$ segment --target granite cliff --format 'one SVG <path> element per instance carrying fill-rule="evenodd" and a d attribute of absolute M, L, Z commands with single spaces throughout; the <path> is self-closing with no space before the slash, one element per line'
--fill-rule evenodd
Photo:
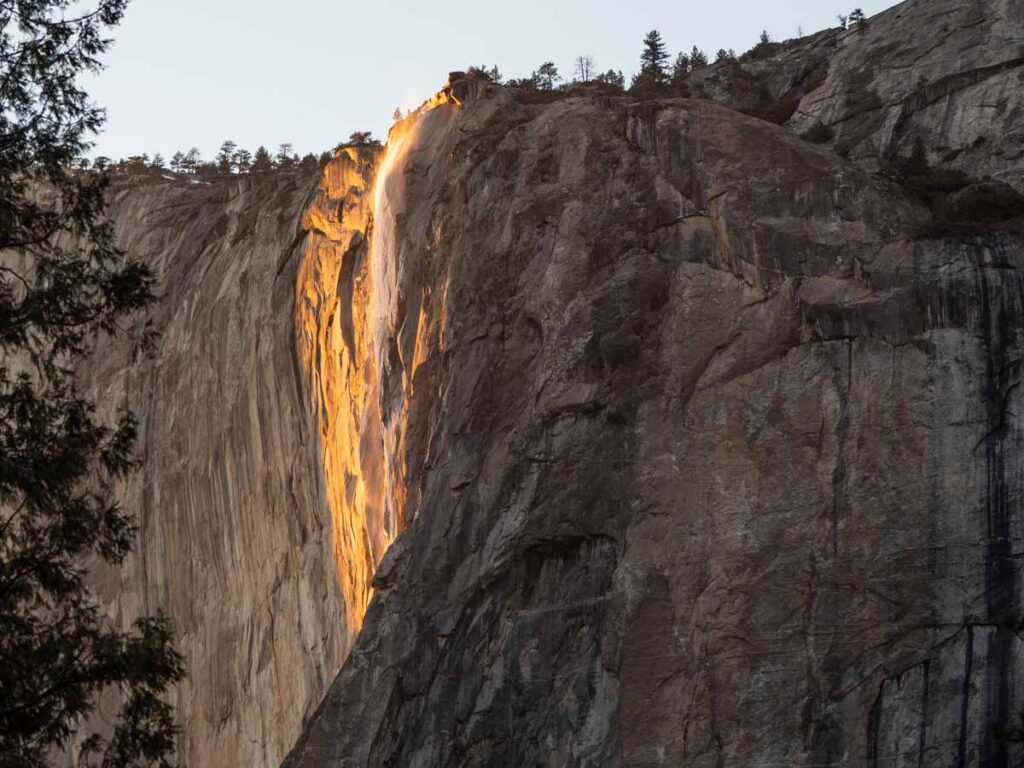
<path fill-rule="evenodd" d="M 921 140 L 933 166 L 970 175 L 967 189 L 998 183 L 1024 192 L 1024 9 L 1011 0 L 909 0 L 855 30 L 825 32 L 693 75 L 690 98 L 641 99 L 595 93 L 543 97 L 459 76 L 419 114 L 396 126 L 388 150 L 344 149 L 317 180 L 299 175 L 201 185 L 150 183 L 118 187 L 113 206 L 123 244 L 152 259 L 165 290 L 154 320 L 163 340 L 155 358 L 132 370 L 119 349 L 104 350 L 86 376 L 110 407 L 129 401 L 143 417 L 143 469 L 124 490 L 141 522 L 139 553 L 124 571 L 104 574 L 102 594 L 119 618 L 162 607 L 176 620 L 192 673 L 176 694 L 185 729 L 180 756 L 192 766 L 275 766 L 286 767 L 512 765 L 1012 765 L 1021 750 L 990 733 L 1024 706 L 1020 557 L 1024 430 L 1019 401 L 1024 345 L 1024 243 L 1013 195 L 1002 195 L 1000 215 L 950 230 L 889 171 Z M 757 119 L 768 98 L 790 113 Z"/>

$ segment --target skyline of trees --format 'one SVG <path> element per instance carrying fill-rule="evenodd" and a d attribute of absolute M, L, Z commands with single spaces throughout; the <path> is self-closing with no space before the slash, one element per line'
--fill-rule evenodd
<path fill-rule="evenodd" d="M 100 156 L 93 159 L 83 158 L 76 163 L 79 170 L 110 171 L 116 173 L 149 173 L 168 172 L 185 175 L 214 176 L 241 175 L 293 170 L 309 171 L 326 165 L 333 155 L 326 151 L 319 154 L 311 153 L 301 156 L 295 152 L 291 143 L 281 144 L 274 155 L 262 144 L 254 153 L 230 140 L 224 140 L 213 160 L 205 161 L 199 148 L 193 146 L 186 152 L 176 151 L 167 162 L 159 152 L 152 156 L 145 153 L 120 159 L 116 161 L 106 156 Z"/>
<path fill-rule="evenodd" d="M 253 154 L 229 139 L 223 143 L 212 161 L 203 161 L 199 148 L 193 147 L 186 153 L 176 152 L 169 163 L 169 170 L 176 173 L 205 175 L 229 175 L 312 168 L 325 165 L 331 158 L 331 152 L 309 153 L 300 157 L 289 142 L 282 144 L 274 155 L 262 145 Z M 637 95 L 650 95 L 670 89 L 678 90 L 691 73 L 709 66 L 713 60 L 696 44 L 689 51 L 681 50 L 673 59 L 659 29 L 649 31 L 643 40 L 639 70 L 631 77 L 629 91 Z M 508 86 L 546 91 L 560 90 L 576 84 L 600 84 L 626 91 L 626 77 L 621 70 L 610 69 L 601 73 L 594 57 L 588 53 L 574 57 L 572 80 L 566 79 L 553 61 L 545 61 L 526 77 L 506 80 L 497 65 L 472 65 L 465 71 L 473 77 Z M 105 156 L 80 161 L 79 168 L 102 170 L 137 170 L 144 167 L 156 171 L 168 169 L 162 156 L 158 152 L 151 161 L 145 154 L 115 161 Z M 868 18 L 860 7 L 838 16 L 839 30 L 855 29 L 863 33 L 868 29 Z M 743 56 L 764 54 L 779 45 L 764 29 L 757 44 Z M 718 48 L 713 62 L 734 61 L 740 58 L 733 49 Z M 391 117 L 396 122 L 403 119 L 403 110 L 397 107 Z M 803 37 L 803 29 L 798 27 L 798 39 Z M 411 110 L 406 110 L 404 116 L 411 114 Z"/>
<path fill-rule="evenodd" d="M 679 52 L 673 59 L 659 29 L 649 31 L 643 39 L 639 70 L 632 76 L 628 90 L 622 70 L 610 70 L 600 74 L 595 58 L 589 54 L 578 54 L 573 61 L 573 76 L 571 80 L 564 79 L 553 61 L 546 61 L 527 77 L 505 80 L 497 65 L 478 65 L 467 67 L 467 75 L 516 88 L 527 88 L 542 91 L 564 90 L 579 84 L 604 84 L 636 95 L 645 96 L 682 90 L 685 79 L 692 73 L 719 62 L 736 61 L 741 58 L 734 49 L 719 48 L 713 59 L 697 45 Z M 768 54 L 775 44 L 766 30 L 761 33 L 758 42 L 743 56 Z M 862 32 L 868 23 L 861 9 L 856 9 L 847 16 L 839 16 L 840 28 L 846 30 L 849 18 Z M 799 27 L 799 38 L 803 37 L 803 29 Z M 396 119 L 402 113 L 396 110 Z"/>

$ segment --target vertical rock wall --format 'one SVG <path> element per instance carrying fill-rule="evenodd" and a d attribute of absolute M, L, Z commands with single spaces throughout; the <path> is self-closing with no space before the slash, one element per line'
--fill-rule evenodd
<path fill-rule="evenodd" d="M 991 726 L 1012 721 L 1021 705 L 1020 589 L 1022 430 L 1016 407 L 1024 334 L 1021 236 L 1007 231 L 943 239 L 918 236 L 927 213 L 860 168 L 779 128 L 707 102 L 588 97 L 543 103 L 480 83 L 461 81 L 453 89 L 461 105 L 428 112 L 396 173 L 405 205 L 392 234 L 406 273 L 395 285 L 397 306 L 421 306 L 390 328 L 393 367 L 381 380 L 382 417 L 387 424 L 394 371 L 402 371 L 402 402 L 424 405 L 405 418 L 403 451 L 384 457 L 406 477 L 408 527 L 380 566 L 366 621 L 346 664 L 285 765 L 294 768 L 382 765 L 1010 765 L 1020 748 L 991 739 Z"/>
<path fill-rule="evenodd" d="M 1024 191 L 1024 6 L 1017 0 L 907 0 L 869 19 L 866 24 L 845 30 L 836 28 L 764 48 L 754 56 L 716 63 L 690 77 L 691 93 L 749 110 L 760 101 L 777 109 L 775 117 L 799 134 L 816 126 L 827 129 L 827 137 L 818 137 L 839 153 L 875 170 L 898 156 L 909 157 L 916 140 L 921 140 L 932 162 L 959 169 L 979 178 L 989 175 Z"/>
<path fill-rule="evenodd" d="M 298 349 L 317 419 L 329 507 L 332 511 L 333 551 L 339 585 L 349 610 L 345 627 L 328 628 L 328 632 L 343 630 L 347 645 L 357 632 L 370 595 L 370 582 L 375 568 L 395 533 L 385 529 L 386 500 L 382 461 L 377 369 L 369 352 L 372 346 L 368 325 L 371 291 L 365 266 L 368 250 L 367 235 L 371 218 L 372 177 L 379 150 L 369 147 L 341 152 L 326 169 L 315 199 L 305 214 L 307 235 L 297 282 L 296 324 Z"/>
<path fill-rule="evenodd" d="M 360 192 L 370 184 L 374 153 L 340 156 L 322 176 L 280 174 L 213 183 L 163 182 L 119 183 L 111 208 L 120 244 L 148 262 L 158 275 L 160 296 L 151 320 L 160 337 L 155 357 L 130 366 L 127 349 L 105 342 L 83 375 L 106 409 L 130 405 L 140 417 L 141 467 L 122 493 L 140 528 L 137 549 L 122 571 L 97 570 L 100 595 L 118 620 L 128 623 L 139 614 L 163 610 L 172 618 L 188 668 L 188 678 L 174 693 L 183 730 L 179 759 L 182 765 L 251 768 L 278 765 L 339 668 L 358 628 L 368 599 L 370 574 L 385 545 L 372 469 L 364 473 L 358 438 L 364 403 L 371 407 L 361 369 L 343 353 L 342 336 L 354 332 L 335 311 L 338 291 L 352 288 L 338 277 L 360 242 L 356 230 L 365 228 Z"/>

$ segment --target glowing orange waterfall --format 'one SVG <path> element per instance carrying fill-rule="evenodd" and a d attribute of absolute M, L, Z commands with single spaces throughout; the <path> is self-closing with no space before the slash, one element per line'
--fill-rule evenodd
<path fill-rule="evenodd" d="M 388 366 L 391 341 L 398 333 L 396 326 L 400 312 L 398 305 L 402 268 L 397 239 L 396 220 L 405 204 L 404 187 L 401 170 L 409 150 L 415 143 L 418 120 L 412 117 L 393 127 L 374 185 L 374 218 L 370 251 L 371 292 L 369 314 L 370 353 L 374 368 L 378 375 Z M 390 543 L 402 526 L 401 512 L 405 501 L 405 490 L 400 473 L 403 468 L 394 466 L 392 459 L 396 454 L 400 419 L 385 419 L 383 425 L 383 477 L 384 529 Z"/>
<path fill-rule="evenodd" d="M 388 366 L 400 313 L 399 289 L 403 272 L 395 221 L 405 204 L 404 164 L 416 140 L 423 113 L 452 100 L 443 92 L 393 127 L 386 148 L 358 146 L 342 148 L 325 169 L 317 195 L 305 216 L 306 243 L 296 288 L 296 325 L 298 346 L 307 390 L 318 426 L 324 469 L 324 492 L 333 523 L 329 539 L 337 569 L 337 581 L 347 612 L 346 652 L 359 629 L 372 592 L 371 583 L 376 566 L 403 525 L 405 498 L 404 467 L 393 465 L 400 453 L 402 406 L 388 419 L 381 412 L 381 376 Z"/>

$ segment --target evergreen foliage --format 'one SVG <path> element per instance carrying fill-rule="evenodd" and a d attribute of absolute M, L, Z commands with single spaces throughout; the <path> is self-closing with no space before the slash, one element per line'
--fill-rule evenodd
<path fill-rule="evenodd" d="M 669 59 L 669 54 L 658 30 L 652 30 L 644 37 L 640 71 L 634 78 L 632 84 L 632 90 L 641 95 L 648 95 L 656 93 L 668 83 L 669 79 L 668 65 Z"/>
<path fill-rule="evenodd" d="M 135 538 L 134 523 L 117 502 L 114 487 L 134 466 L 135 417 L 126 410 L 110 423 L 98 415 L 93 401 L 79 390 L 72 371 L 96 336 L 119 333 L 120 323 L 146 307 L 153 298 L 153 278 L 146 266 L 115 248 L 112 227 L 105 217 L 106 158 L 98 158 L 91 173 L 72 171 L 104 118 L 79 85 L 79 75 L 99 69 L 98 57 L 108 47 L 106 32 L 120 22 L 127 0 L 97 0 L 88 6 L 63 0 L 0 0 L 0 251 L 7 254 L 0 262 L 0 766 L 42 768 L 50 763 L 50 753 L 77 735 L 82 746 L 81 764 L 116 768 L 167 764 L 178 732 L 162 692 L 183 676 L 181 657 L 174 651 L 167 622 L 161 616 L 142 618 L 126 633 L 113 627 L 86 586 L 90 558 L 117 566 L 126 557 Z M 121 703 L 112 731 L 106 737 L 85 727 L 102 694 L 112 692 Z M 152 338 L 143 332 L 140 344 Z"/>
<path fill-rule="evenodd" d="M 531 75 L 531 79 L 539 90 L 548 91 L 553 90 L 562 79 L 557 68 L 553 62 L 548 61 L 544 63 L 536 70 Z"/>

